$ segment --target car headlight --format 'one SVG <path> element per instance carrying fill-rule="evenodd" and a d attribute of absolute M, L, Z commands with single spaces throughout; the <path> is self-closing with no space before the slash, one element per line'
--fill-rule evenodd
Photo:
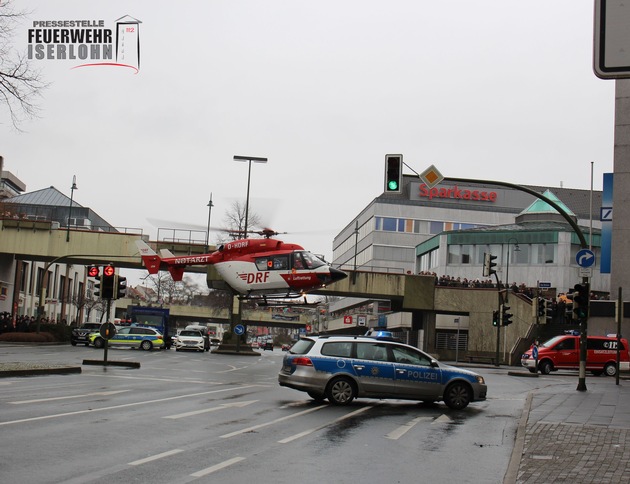
<path fill-rule="evenodd" d="M 485 381 L 483 377 L 479 375 L 476 375 L 475 377 L 478 383 L 481 384 L 485 384 Z"/>
<path fill-rule="evenodd" d="M 530 358 L 530 355 L 526 354 L 523 354 L 521 358 L 522 359 L 524 359 L 525 360 Z"/>

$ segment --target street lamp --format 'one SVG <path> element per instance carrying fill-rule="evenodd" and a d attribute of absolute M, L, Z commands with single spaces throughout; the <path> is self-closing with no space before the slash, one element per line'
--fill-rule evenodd
<path fill-rule="evenodd" d="M 209 240 L 209 234 L 210 226 L 211 212 L 213 205 L 214 207 L 212 200 L 212 193 L 211 193 L 209 202 L 207 206 L 208 206 L 208 219 L 206 236 L 206 240 L 205 244 L 207 253 L 209 250 L 209 244 L 208 246 Z"/>
<path fill-rule="evenodd" d="M 268 159 L 259 157 L 244 156 L 234 155 L 234 161 L 248 161 L 249 163 L 248 173 L 247 192 L 245 212 L 244 238 L 247 238 L 248 222 L 249 194 L 250 189 L 251 165 L 252 161 L 258 163 L 267 163 Z"/>
<path fill-rule="evenodd" d="M 76 175 L 73 175 L 73 180 L 71 188 L 71 194 L 69 211 L 67 225 L 67 236 L 66 241 L 69 242 L 70 238 L 70 222 L 72 210 L 73 202 L 73 194 L 74 190 L 79 188 L 76 185 Z"/>
<path fill-rule="evenodd" d="M 505 302 L 509 301 L 508 300 L 509 286 L 509 271 L 510 251 L 510 242 L 513 241 L 515 242 L 514 247 L 514 251 L 520 251 L 519 243 L 517 239 L 512 236 L 507 242 L 507 250 L 506 273 L 506 289 Z"/>

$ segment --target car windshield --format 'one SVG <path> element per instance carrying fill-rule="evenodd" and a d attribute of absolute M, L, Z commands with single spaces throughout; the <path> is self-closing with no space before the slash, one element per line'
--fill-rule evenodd
<path fill-rule="evenodd" d="M 556 336 L 546 341 L 539 346 L 542 347 L 548 348 L 554 346 L 558 341 L 564 337 L 565 336 Z"/>
<path fill-rule="evenodd" d="M 181 331 L 179 335 L 182 336 L 186 336 L 201 337 L 201 333 L 197 332 L 199 331 L 187 330 L 183 330 L 185 331 Z"/>

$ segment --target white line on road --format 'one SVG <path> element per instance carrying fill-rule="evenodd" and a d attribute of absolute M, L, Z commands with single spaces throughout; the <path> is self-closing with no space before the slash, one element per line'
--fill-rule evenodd
<path fill-rule="evenodd" d="M 276 419 L 275 420 L 254 426 L 230 433 L 226 434 L 220 436 L 220 438 L 229 438 L 234 436 L 252 431 L 286 420 L 310 413 L 327 407 L 326 405 L 322 405 L 307 410 Z"/>
<path fill-rule="evenodd" d="M 131 403 L 99 408 L 93 408 L 71 412 L 21 419 L 10 421 L 0 422 L 0 426 L 49 419 L 82 414 L 129 407 L 143 405 L 160 402 L 169 401 L 198 396 L 224 392 L 231 391 L 235 391 L 257 386 L 258 385 L 245 385 L 242 386 L 210 391 L 164 398 L 160 399 L 150 400 Z"/>
<path fill-rule="evenodd" d="M 399 427 L 386 435 L 385 437 L 392 440 L 397 440 L 405 434 L 414 427 L 414 426 L 422 421 L 432 420 L 432 417 L 417 417 L 409 422 Z"/>
<path fill-rule="evenodd" d="M 193 477 L 202 477 L 237 463 L 246 459 L 243 457 L 236 457 L 231 459 L 230 459 L 221 463 L 207 468 L 194 473 L 189 476 Z"/>
<path fill-rule="evenodd" d="M 180 453 L 185 451 L 182 449 L 176 449 L 169 451 L 145 458 L 128 463 L 128 465 L 136 466 L 140 465 L 167 457 L 173 455 Z"/>
<path fill-rule="evenodd" d="M 351 412 L 332 421 L 311 429 L 309 429 L 294 435 L 278 441 L 280 443 L 287 443 L 307 435 L 324 428 L 335 423 L 351 417 L 355 415 L 359 414 L 372 408 L 373 407 L 364 407 L 352 412 Z"/>
<path fill-rule="evenodd" d="M 68 399 L 80 398 L 92 396 L 105 396 L 117 394 L 127 392 L 132 390 L 119 390 L 117 391 L 113 391 L 97 392 L 85 394 L 72 395 L 66 396 L 54 397 L 38 399 L 18 401 L 8 402 L 6 403 L 13 404 L 21 404 L 36 403 Z"/>
<path fill-rule="evenodd" d="M 167 416 L 163 417 L 169 419 L 177 419 L 201 414 L 223 409 L 234 407 L 244 407 L 251 404 L 258 402 L 258 400 L 252 400 L 254 401 L 235 402 L 231 403 L 223 404 L 217 407 L 213 407 L 184 413 Z"/>

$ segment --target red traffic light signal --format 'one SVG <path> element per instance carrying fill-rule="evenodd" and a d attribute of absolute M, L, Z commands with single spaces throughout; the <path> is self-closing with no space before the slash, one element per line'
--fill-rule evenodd
<path fill-rule="evenodd" d="M 112 277 L 114 275 L 115 271 L 114 267 L 110 265 L 103 267 L 103 274 L 108 277 Z"/>
<path fill-rule="evenodd" d="M 88 269 L 88 275 L 89 277 L 98 278 L 100 273 L 99 268 L 98 266 L 90 266 Z"/>

